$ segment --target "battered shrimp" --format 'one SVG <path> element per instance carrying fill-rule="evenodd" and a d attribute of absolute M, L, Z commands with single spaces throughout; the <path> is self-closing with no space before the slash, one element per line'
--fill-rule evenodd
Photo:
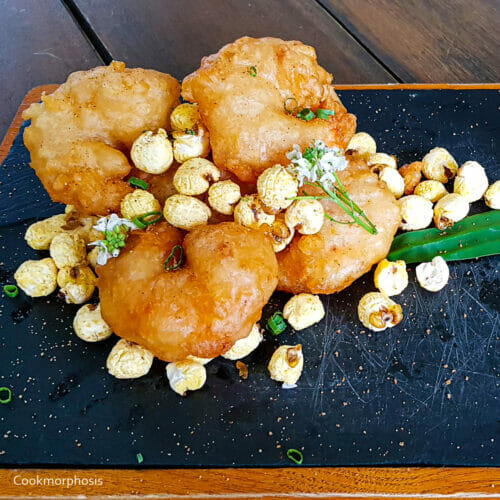
<path fill-rule="evenodd" d="M 336 94 L 332 85 L 332 76 L 317 64 L 315 49 L 296 41 L 285 41 L 275 38 L 265 38 L 257 39 L 244 37 L 224 47 L 216 54 L 203 58 L 201 66 L 198 70 L 184 79 L 182 90 L 184 99 L 198 103 L 202 119 L 209 131 L 214 163 L 219 167 L 230 170 L 245 182 L 254 182 L 261 172 L 277 163 L 287 164 L 286 154 L 296 144 L 304 147 L 321 138 L 328 146 L 336 145 L 344 149 L 355 131 L 356 116 L 347 113 Z M 335 111 L 335 116 L 331 116 L 326 120 L 320 118 L 305 121 L 286 112 L 295 108 L 320 108 Z"/>
<path fill-rule="evenodd" d="M 164 361 L 179 361 L 190 355 L 206 358 L 213 358 L 229 350 L 237 340 L 248 336 L 253 326 L 260 318 L 262 310 L 276 287 L 278 268 L 271 242 L 261 232 L 249 229 L 232 222 L 194 228 L 184 239 L 181 232 L 163 222 L 146 230 L 131 233 L 126 245 L 118 258 L 112 259 L 104 266 L 97 268 L 102 317 L 117 335 L 139 344 Z M 183 267 L 175 271 L 165 271 L 163 265 L 175 245 L 181 244 L 184 249 L 186 259 Z"/>
<path fill-rule="evenodd" d="M 280 270 L 278 289 L 296 294 L 302 292 L 329 294 L 344 289 L 387 255 L 401 219 L 398 205 L 394 196 L 388 189 L 384 183 L 379 181 L 376 175 L 370 172 L 364 161 L 350 158 L 350 165 L 348 169 L 340 173 L 339 177 L 352 198 L 364 211 L 377 228 L 379 234 L 373 235 L 358 225 L 344 225 L 326 219 L 319 233 L 311 235 L 303 235 L 297 234 L 287 249 L 277 255 Z M 340 221 L 348 221 L 349 217 L 333 202 L 322 200 L 325 212 Z M 308 194 L 321 194 L 317 188 L 307 187 Z"/>
<path fill-rule="evenodd" d="M 53 200 L 75 206 L 80 213 L 99 215 L 118 210 L 121 198 L 132 189 L 123 179 L 129 174 L 131 167 L 127 156 L 133 142 L 144 130 L 169 129 L 171 109 L 179 102 L 180 85 L 172 76 L 151 70 L 137 69 L 126 69 L 124 63 L 112 61 L 111 66 L 73 73 L 53 94 L 43 97 L 41 103 L 32 104 L 22 115 L 25 120 L 31 119 L 31 125 L 25 130 L 24 141 L 31 154 L 31 164 Z"/>

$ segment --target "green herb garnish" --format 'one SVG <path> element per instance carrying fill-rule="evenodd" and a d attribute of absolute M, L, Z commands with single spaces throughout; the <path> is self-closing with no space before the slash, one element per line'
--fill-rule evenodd
<path fill-rule="evenodd" d="M 176 270 L 180 268 L 184 262 L 184 252 L 183 247 L 179 245 L 175 245 L 172 250 L 170 254 L 164 263 L 164 269 L 167 271 L 172 271 Z"/>
<path fill-rule="evenodd" d="M 136 455 L 137 461 L 140 465 L 142 463 L 144 459 L 143 460 L 143 455 L 141 453 L 137 453 Z"/>
<path fill-rule="evenodd" d="M 6 387 L 0 387 L 0 403 L 2 404 L 6 404 L 12 401 L 12 392 L 10 388 Z M 5 392 L 8 394 L 5 396 L 2 395 L 4 394 L 1 394 Z"/>
<path fill-rule="evenodd" d="M 296 449 L 288 449 L 287 452 L 287 457 L 297 465 L 301 465 L 303 462 L 303 456 L 302 452 Z"/>
<path fill-rule="evenodd" d="M 283 317 L 283 312 L 277 311 L 268 319 L 266 328 L 273 336 L 277 336 L 286 330 L 286 323 Z"/>
<path fill-rule="evenodd" d="M 196 131 L 192 129 L 186 129 L 185 132 L 186 134 L 193 135 L 193 136 L 196 135 Z"/>
<path fill-rule="evenodd" d="M 19 290 L 17 286 L 15 285 L 4 285 L 3 289 L 6 295 L 10 298 L 14 298 L 19 294 Z"/>
<path fill-rule="evenodd" d="M 255 66 L 251 66 L 249 69 L 249 72 L 250 76 L 255 77 L 257 76 L 257 68 Z"/>
<path fill-rule="evenodd" d="M 335 115 L 335 111 L 333 110 L 317 108 L 316 113 L 317 118 L 325 120 L 328 120 L 330 116 L 334 116 Z"/>
<path fill-rule="evenodd" d="M 315 114 L 311 109 L 307 108 L 303 108 L 297 113 L 296 117 L 305 121 L 310 121 L 317 116 Z"/>
<path fill-rule="evenodd" d="M 284 109 L 287 113 L 291 114 L 295 114 L 299 109 L 299 105 L 297 100 L 293 97 L 289 97 L 291 98 L 287 98 L 284 102 Z"/>
<path fill-rule="evenodd" d="M 160 221 L 163 217 L 162 212 L 158 211 L 154 211 L 134 218 L 133 222 L 139 229 L 144 229 L 148 226 Z"/>
<path fill-rule="evenodd" d="M 149 185 L 147 182 L 141 179 L 134 177 L 130 177 L 128 181 L 130 185 L 144 190 L 148 189 Z"/>

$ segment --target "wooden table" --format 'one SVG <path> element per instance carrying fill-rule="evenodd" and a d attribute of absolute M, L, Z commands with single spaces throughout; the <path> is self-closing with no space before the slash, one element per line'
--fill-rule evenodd
<path fill-rule="evenodd" d="M 167 71 L 180 79 L 198 66 L 201 58 L 242 35 L 269 36 L 300 40 L 316 47 L 321 64 L 332 72 L 337 83 L 464 82 L 500 82 L 500 38 L 499 34 L 500 4 L 497 0 L 398 0 L 105 0 L 0 0 L 3 27 L 0 31 L 0 59 L 3 64 L 0 80 L 2 114 L 0 118 L 0 138 L 5 134 L 25 94 L 33 87 L 41 84 L 62 82 L 70 72 L 91 67 L 118 59 L 130 65 Z M 362 497 L 419 498 L 500 497 L 499 469 L 460 468 L 288 468 L 284 469 L 140 470 L 30 470 L 0 469 L 0 498 L 18 495 L 48 496 L 157 494 L 165 498 L 184 498 L 187 494 L 197 498 L 320 498 Z M 48 478 L 102 478 L 103 486 L 17 486 L 22 479 L 38 476 Z"/>

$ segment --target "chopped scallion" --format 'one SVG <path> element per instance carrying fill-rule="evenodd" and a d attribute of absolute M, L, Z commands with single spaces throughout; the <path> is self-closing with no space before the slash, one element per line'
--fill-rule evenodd
<path fill-rule="evenodd" d="M 12 401 L 12 392 L 10 388 L 6 387 L 0 387 L 0 403 L 2 404 L 6 404 Z M 3 396 L 4 391 L 5 392 L 7 393 L 6 396 Z"/>
<path fill-rule="evenodd" d="M 280 311 L 277 311 L 268 319 L 267 326 L 268 331 L 274 336 L 281 334 L 286 328 L 286 324 L 282 314 Z"/>
<path fill-rule="evenodd" d="M 13 298 L 17 296 L 19 294 L 19 290 L 17 286 L 15 285 L 4 285 L 3 289 L 5 293 L 9 298 Z"/>
<path fill-rule="evenodd" d="M 196 131 L 192 129 L 186 129 L 185 132 L 186 134 L 193 135 L 193 136 L 196 135 Z"/>
<path fill-rule="evenodd" d="M 284 102 L 284 108 L 286 112 L 290 114 L 294 114 L 298 111 L 299 107 L 298 101 L 293 97 L 289 97 L 291 98 L 287 98 Z"/>
<path fill-rule="evenodd" d="M 257 68 L 255 66 L 251 66 L 249 69 L 249 72 L 250 76 L 255 77 L 257 76 Z"/>
<path fill-rule="evenodd" d="M 334 110 L 324 109 L 319 108 L 318 110 L 317 108 L 316 114 L 317 118 L 325 120 L 329 120 L 329 116 L 333 116 L 335 115 L 335 111 Z"/>
<path fill-rule="evenodd" d="M 131 186 L 137 187 L 141 189 L 148 189 L 149 185 L 147 182 L 141 179 L 134 177 L 130 177 L 128 181 Z"/>
<path fill-rule="evenodd" d="M 167 271 L 172 271 L 176 270 L 180 268 L 184 262 L 184 251 L 182 246 L 176 244 L 173 248 L 170 254 L 164 263 L 164 269 Z"/>
<path fill-rule="evenodd" d="M 287 457 L 292 461 L 298 465 L 301 465 L 303 462 L 303 453 L 296 449 L 288 449 L 287 452 Z"/>
<path fill-rule="evenodd" d="M 138 228 L 143 229 L 150 225 L 154 224 L 162 219 L 163 216 L 161 211 L 152 212 L 133 218 L 133 222 Z"/>
<path fill-rule="evenodd" d="M 137 453 L 136 455 L 137 461 L 140 465 L 142 463 L 144 459 L 143 460 L 143 455 L 141 453 Z"/>
<path fill-rule="evenodd" d="M 310 109 L 308 108 L 304 108 L 297 113 L 297 117 L 305 121 L 311 121 L 316 116 L 314 112 Z"/>

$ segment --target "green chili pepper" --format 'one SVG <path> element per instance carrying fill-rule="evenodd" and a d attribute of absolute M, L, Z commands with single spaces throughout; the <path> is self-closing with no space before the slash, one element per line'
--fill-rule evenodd
<path fill-rule="evenodd" d="M 407 263 L 426 262 L 430 261 L 436 256 L 441 256 L 448 261 L 469 259 L 486 256 L 500 254 L 500 211 L 495 210 L 468 217 L 456 223 L 452 227 L 442 231 L 435 228 L 405 233 L 398 236 L 394 239 L 390 252 L 387 259 L 391 261 L 403 260 Z"/>

